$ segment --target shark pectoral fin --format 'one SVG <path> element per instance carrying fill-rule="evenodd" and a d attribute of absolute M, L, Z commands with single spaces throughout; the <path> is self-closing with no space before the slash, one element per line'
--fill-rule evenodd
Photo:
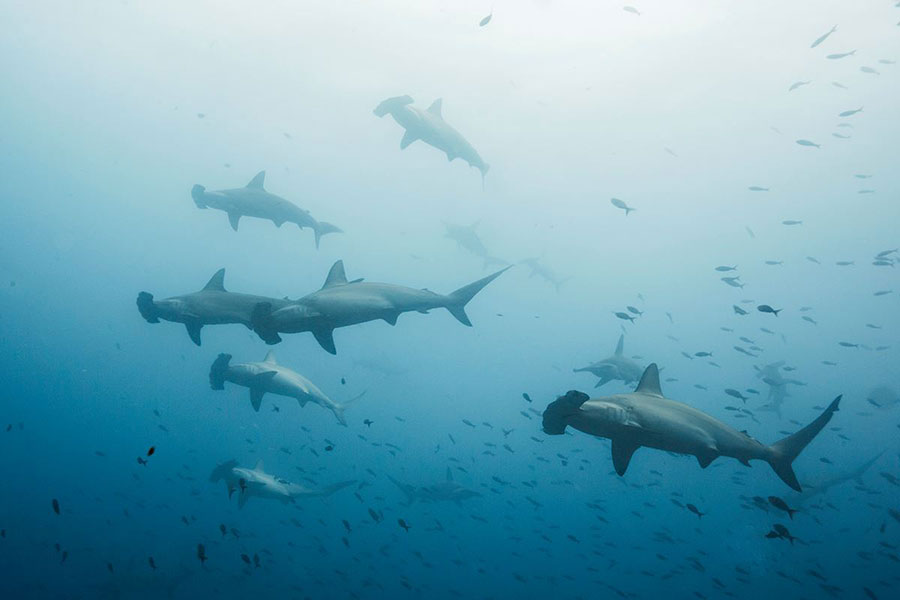
<path fill-rule="evenodd" d="M 301 408 L 305 407 L 308 401 L 308 399 L 304 397 L 305 398 L 299 398 L 297 399 L 299 404 L 300 404 Z"/>
<path fill-rule="evenodd" d="M 615 350 L 615 355 L 617 356 L 621 356 L 623 355 L 624 343 L 624 334 L 622 334 L 619 339 Z"/>
<path fill-rule="evenodd" d="M 446 153 L 448 161 L 448 162 L 452 162 L 456 157 L 457 159 L 457 155 L 448 152 Z"/>
<path fill-rule="evenodd" d="M 427 110 L 430 113 L 434 115 L 442 118 L 442 99 L 438 98 L 431 104 Z"/>
<path fill-rule="evenodd" d="M 603 377 L 601 377 L 597 382 L 594 387 L 597 388 L 602 386 L 612 380 L 611 378 Z"/>
<path fill-rule="evenodd" d="M 249 497 L 243 489 L 239 495 L 238 504 L 238 509 L 242 509 L 246 503 Z"/>
<path fill-rule="evenodd" d="M 640 446 L 620 439 L 612 441 L 612 456 L 614 467 L 618 475 L 624 475 L 628 467 L 630 461 L 633 454 Z"/>
<path fill-rule="evenodd" d="M 422 314 L 429 314 L 429 310 L 426 309 L 415 311 Z"/>
<path fill-rule="evenodd" d="M 254 376 L 250 386 L 250 397 L 252 406 L 257 413 L 260 410 L 261 402 L 263 396 L 266 392 L 266 387 L 275 375 L 277 375 L 277 371 L 267 371 Z"/>
<path fill-rule="evenodd" d="M 697 452 L 696 457 L 701 468 L 705 469 L 719 456 L 718 452 L 714 449 L 710 448 L 709 450 L 705 451 Z"/>
<path fill-rule="evenodd" d="M 228 217 L 230 224 L 234 231 L 238 230 L 239 221 L 241 217 L 240 213 L 228 212 Z"/>
<path fill-rule="evenodd" d="M 281 219 L 272 219 L 272 220 L 276 227 L 281 227 L 285 221 Z"/>
<path fill-rule="evenodd" d="M 385 315 L 382 319 L 392 326 L 395 326 L 398 318 L 401 313 L 399 312 L 390 313 Z"/>
<path fill-rule="evenodd" d="M 419 139 L 417 135 L 408 130 L 404 134 L 403 138 L 401 140 L 400 145 L 400 149 L 402 150 L 409 146 L 412 143 Z"/>
<path fill-rule="evenodd" d="M 201 346 L 201 332 L 202 324 L 199 320 L 193 319 L 189 319 L 185 324 L 188 334 L 190 338 L 197 346 Z"/>
<path fill-rule="evenodd" d="M 258 387 L 251 387 L 250 390 L 250 397 L 252 408 L 253 406 L 254 411 L 259 412 L 262 398 L 266 390 Z"/>
<path fill-rule="evenodd" d="M 314 329 L 312 332 L 315 338 L 322 348 L 334 355 L 336 354 L 336 349 L 333 337 L 333 329 Z"/>

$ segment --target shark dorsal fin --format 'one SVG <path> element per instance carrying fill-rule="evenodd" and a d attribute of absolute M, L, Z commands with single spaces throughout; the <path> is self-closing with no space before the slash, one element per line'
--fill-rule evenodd
<path fill-rule="evenodd" d="M 446 470 L 446 481 L 451 482 L 453 481 L 453 478 L 451 468 L 448 466 Z"/>
<path fill-rule="evenodd" d="M 259 460 L 258 460 L 254 468 L 255 471 L 260 471 L 260 472 L 264 471 L 264 463 L 262 459 L 261 459 Z"/>
<path fill-rule="evenodd" d="M 651 363 L 645 370 L 635 391 L 637 393 L 643 393 L 663 397 L 659 379 L 659 370 L 656 363 Z"/>
<path fill-rule="evenodd" d="M 246 186 L 246 188 L 260 190 L 264 190 L 265 171 L 263 170 L 256 174 Z"/>
<path fill-rule="evenodd" d="M 272 364 L 277 364 L 277 362 L 275 354 L 273 350 L 270 350 L 266 355 L 264 361 L 264 362 Z"/>
<path fill-rule="evenodd" d="M 624 334 L 622 334 L 619 339 L 615 350 L 615 355 L 617 356 L 621 356 L 623 355 L 624 343 Z"/>
<path fill-rule="evenodd" d="M 333 265 L 330 270 L 322 287 L 324 289 L 336 286 L 343 285 L 348 283 L 345 273 L 343 262 L 342 260 L 338 260 Z"/>
<path fill-rule="evenodd" d="M 438 98 L 431 104 L 427 110 L 430 113 L 438 117 L 442 118 L 442 99 Z"/>
<path fill-rule="evenodd" d="M 202 291 L 226 291 L 224 287 L 224 282 L 225 270 L 226 269 L 222 268 L 215 273 L 210 279 L 204 287 Z"/>

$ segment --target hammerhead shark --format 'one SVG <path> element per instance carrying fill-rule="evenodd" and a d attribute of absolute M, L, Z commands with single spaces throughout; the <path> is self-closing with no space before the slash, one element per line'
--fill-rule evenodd
<path fill-rule="evenodd" d="M 391 284 L 364 282 L 360 279 L 347 281 L 342 260 L 338 260 L 332 267 L 321 290 L 282 306 L 268 302 L 261 302 L 255 307 L 251 320 L 252 329 L 269 345 L 281 342 L 280 333 L 311 332 L 322 347 L 331 354 L 337 354 L 332 331 L 337 328 L 381 319 L 394 326 L 400 314 L 413 311 L 424 313 L 436 308 L 446 308 L 458 321 L 467 326 L 472 325 L 465 311 L 465 305 L 482 289 L 510 267 L 505 268 L 446 295 L 439 294 L 425 289 L 415 289 Z"/>
<path fill-rule="evenodd" d="M 201 345 L 201 329 L 203 325 L 224 324 L 242 324 L 250 328 L 252 314 L 255 307 L 262 302 L 279 308 L 288 304 L 287 300 L 247 294 L 229 292 L 224 289 L 225 269 L 219 269 L 200 291 L 156 301 L 153 295 L 145 291 L 138 293 L 137 304 L 140 313 L 148 323 L 158 323 L 160 319 L 184 324 L 190 338 L 197 346 Z"/>
<path fill-rule="evenodd" d="M 857 467 L 852 470 L 840 473 L 831 477 L 812 482 L 805 482 L 805 486 L 801 494 L 794 502 L 798 504 L 804 503 L 819 495 L 826 493 L 829 489 L 839 486 L 850 481 L 855 481 L 859 486 L 863 485 L 862 477 L 878 460 L 885 453 L 882 451 Z"/>
<path fill-rule="evenodd" d="M 420 140 L 446 153 L 448 162 L 460 157 L 471 166 L 479 169 L 483 178 L 489 169 L 489 165 L 485 163 L 478 153 L 459 132 L 444 121 L 442 114 L 442 99 L 436 99 L 426 111 L 410 106 L 414 101 L 412 97 L 405 95 L 387 99 L 380 103 L 373 111 L 376 116 L 381 117 L 390 114 L 397 123 L 406 130 L 399 145 L 402 151 L 416 140 Z"/>
<path fill-rule="evenodd" d="M 479 492 L 469 489 L 453 480 L 451 469 L 447 467 L 445 481 L 429 485 L 418 487 L 400 482 L 389 475 L 388 478 L 407 496 L 407 506 L 418 500 L 427 503 L 450 501 L 460 504 L 464 500 L 482 496 Z"/>
<path fill-rule="evenodd" d="M 664 397 L 660 387 L 658 366 L 654 362 L 646 368 L 635 392 L 593 399 L 581 392 L 572 390 L 549 405 L 543 414 L 543 429 L 548 435 L 562 435 L 568 425 L 583 432 L 611 440 L 613 464 L 618 475 L 624 475 L 634 452 L 642 446 L 696 457 L 701 467 L 705 468 L 719 456 L 733 457 L 749 467 L 749 460 L 765 460 L 788 486 L 797 491 L 802 488 L 791 466 L 793 461 L 830 420 L 838 409 L 841 396 L 837 397 L 814 421 L 799 431 L 769 446 L 764 444 L 697 409 Z"/>
<path fill-rule="evenodd" d="M 319 247 L 321 236 L 331 233 L 338 233 L 343 231 L 330 223 L 317 221 L 310 213 L 287 200 L 269 192 L 264 189 L 265 171 L 260 171 L 245 187 L 215 191 L 207 191 L 205 187 L 198 184 L 193 186 L 191 194 L 197 207 L 202 209 L 213 208 L 226 212 L 232 228 L 237 231 L 241 216 L 253 217 L 270 220 L 278 227 L 287 222 L 294 223 L 301 228 L 308 227 L 314 230 L 316 248 Z"/>
<path fill-rule="evenodd" d="M 492 256 L 476 231 L 477 223 L 467 226 L 451 223 L 443 222 L 446 229 L 445 237 L 449 238 L 456 242 L 459 247 L 464 249 L 482 259 L 485 268 L 493 264 L 501 266 L 509 264 L 508 261 Z"/>
<path fill-rule="evenodd" d="M 593 363 L 585 367 L 573 369 L 573 372 L 590 372 L 599 378 L 594 387 L 600 387 L 613 380 L 621 380 L 625 385 L 638 381 L 642 373 L 642 368 L 632 360 L 623 354 L 624 344 L 624 335 L 620 335 L 614 354 L 607 358 Z"/>
<path fill-rule="evenodd" d="M 225 381 L 249 388 L 251 404 L 255 411 L 259 411 L 263 394 L 267 393 L 296 398 L 302 408 L 310 401 L 332 411 L 340 424 L 347 426 L 344 412 L 348 404 L 338 404 L 332 400 L 310 381 L 298 373 L 277 363 L 274 351 L 269 351 L 262 362 L 230 364 L 232 355 L 221 353 L 212 365 L 209 376 L 211 387 L 215 390 L 223 390 Z"/>
<path fill-rule="evenodd" d="M 239 466 L 237 460 L 230 460 L 217 466 L 210 475 L 210 482 L 225 481 L 229 499 L 236 490 L 240 490 L 238 501 L 239 508 L 243 508 L 249 498 L 254 497 L 275 499 L 287 503 L 293 503 L 297 499 L 319 496 L 329 496 L 335 492 L 356 482 L 354 481 L 345 481 L 319 488 L 312 489 L 274 476 L 264 471 L 263 461 L 259 460 L 253 470 Z"/>

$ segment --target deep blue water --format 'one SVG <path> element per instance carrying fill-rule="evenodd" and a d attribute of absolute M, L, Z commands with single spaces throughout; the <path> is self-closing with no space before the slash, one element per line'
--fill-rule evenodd
<path fill-rule="evenodd" d="M 654 2 L 529 2 L 0 3 L 0 166 L 0 474 L 0 596 L 5 598 L 186 597 L 408 598 L 655 598 L 896 598 L 900 571 L 900 362 L 900 177 L 897 173 L 900 11 L 895 2 Z M 597 397 L 634 391 L 635 382 L 612 381 L 595 390 L 596 376 L 575 369 L 612 355 L 622 333 L 626 358 L 660 365 L 663 392 L 769 444 L 799 429 L 842 393 L 840 410 L 793 464 L 805 495 L 790 490 L 763 461 L 749 468 L 724 455 L 702 470 L 694 457 L 640 448 L 622 477 L 614 472 L 609 442 L 570 428 L 560 437 L 543 433 L 540 416 L 549 403 L 573 388 Z M 292 300 L 316 291 L 339 258 L 349 277 L 446 293 L 512 264 L 466 306 L 472 329 L 441 309 L 336 329 L 334 357 L 308 333 L 287 334 L 272 348 L 240 324 L 204 326 L 198 348 L 179 323 L 148 324 L 134 305 L 141 290 L 159 299 L 197 291 L 222 267 L 227 290 Z M 209 366 L 224 351 L 237 363 L 261 361 L 269 350 L 339 403 L 366 393 L 346 410 L 347 428 L 320 407 L 267 393 L 256 413 L 245 388 L 210 389 Z M 344 230 L 324 237 L 317 251 L 311 230 L 245 217 L 235 232 L 223 211 L 197 209 L 190 188 L 240 188 L 265 169 L 266 188 Z M 443 115 L 491 166 L 485 175 L 419 140 L 400 151 L 401 126 L 372 112 L 383 99 L 408 94 L 422 111 L 441 97 Z M 353 479 L 354 484 L 325 498 L 239 500 L 209 473 L 229 459 L 311 488 Z M 445 482 L 448 467 L 455 482 L 480 495 L 460 502 L 412 502 L 390 478 L 418 487 Z M 491 265 L 447 236 L 449 223 L 471 228 L 494 259 Z M 791 519 L 768 500 L 770 495 L 799 510 Z M 778 523 L 795 538 L 765 536 Z M 536 259 L 555 285 L 522 261 Z"/>

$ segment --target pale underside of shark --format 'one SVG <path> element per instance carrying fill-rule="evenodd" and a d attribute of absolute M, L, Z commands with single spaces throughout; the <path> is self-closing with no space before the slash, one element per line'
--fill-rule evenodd
<path fill-rule="evenodd" d="M 407 95 L 387 99 L 379 104 L 373 111 L 376 116 L 381 117 L 390 114 L 397 123 L 406 130 L 400 144 L 401 151 L 418 139 L 446 153 L 448 162 L 460 157 L 472 167 L 478 168 L 483 178 L 489 169 L 489 166 L 472 146 L 459 132 L 444 121 L 442 114 L 442 100 L 437 98 L 427 110 L 422 110 L 412 106 L 413 99 Z"/>
<path fill-rule="evenodd" d="M 445 481 L 419 487 L 401 482 L 388 475 L 388 478 L 407 496 L 407 505 L 411 504 L 417 500 L 425 503 L 452 502 L 459 504 L 465 500 L 482 496 L 479 492 L 469 489 L 453 480 L 451 469 L 447 467 Z"/>
<path fill-rule="evenodd" d="M 750 460 L 763 460 L 769 463 L 778 476 L 794 490 L 801 491 L 801 486 L 790 464 L 830 420 L 838 408 L 841 397 L 837 397 L 814 421 L 799 431 L 769 446 L 764 444 L 697 409 L 664 397 L 660 387 L 658 366 L 654 363 L 647 367 L 635 392 L 593 399 L 581 392 L 571 391 L 550 404 L 543 414 L 543 430 L 550 435 L 562 435 L 568 425 L 587 434 L 611 439 L 613 464 L 618 475 L 624 475 L 634 452 L 643 446 L 675 453 L 695 456 L 702 468 L 706 468 L 712 461 L 721 456 L 733 457 L 748 466 Z"/>
<path fill-rule="evenodd" d="M 624 335 L 620 335 L 614 354 L 607 358 L 593 363 L 585 367 L 573 369 L 573 372 L 589 372 L 599 378 L 594 387 L 600 387 L 611 381 L 617 380 L 627 384 L 637 382 L 642 374 L 642 368 L 632 360 L 624 355 Z"/>
<path fill-rule="evenodd" d="M 291 503 L 299 499 L 318 496 L 328 496 L 345 487 L 352 485 L 356 481 L 346 481 L 318 488 L 310 488 L 279 478 L 264 471 L 263 460 L 258 461 L 253 469 L 240 467 L 236 460 L 230 460 L 217 466 L 211 474 L 210 481 L 215 483 L 224 480 L 229 498 L 239 489 L 238 507 L 242 508 L 251 497 L 271 499 L 278 500 L 285 503 Z"/>
<path fill-rule="evenodd" d="M 229 292 L 224 289 L 225 269 L 220 269 L 210 279 L 201 291 L 160 300 L 154 300 L 154 296 L 147 292 L 140 292 L 137 298 L 137 305 L 142 316 L 150 323 L 157 323 L 161 320 L 185 324 L 190 339 L 198 346 L 201 345 L 201 328 L 205 325 L 230 324 L 242 324 L 250 328 L 253 310 L 258 304 L 265 302 L 279 308 L 288 304 L 287 300 L 278 299 L 255 295 Z"/>
<path fill-rule="evenodd" d="M 334 329 L 376 320 L 383 320 L 394 326 L 400 314 L 413 311 L 423 313 L 436 308 L 444 308 L 465 326 L 472 326 L 465 312 L 465 305 L 482 289 L 506 270 L 506 268 L 446 295 L 439 294 L 425 289 L 416 289 L 391 284 L 364 282 L 360 279 L 348 281 L 345 275 L 343 262 L 339 260 L 332 267 L 322 289 L 281 307 L 266 302 L 258 304 L 252 317 L 252 327 L 267 344 L 275 344 L 281 341 L 280 333 L 311 332 L 322 347 L 331 354 L 337 354 L 332 333 Z"/>
<path fill-rule="evenodd" d="M 220 354 L 211 367 L 209 376 L 212 389 L 223 390 L 225 381 L 249 388 L 251 404 L 254 410 L 259 412 L 264 393 L 269 393 L 296 399 L 303 408 L 308 402 L 312 402 L 332 411 L 340 425 L 347 425 L 344 413 L 347 404 L 340 404 L 332 400 L 308 379 L 296 372 L 277 363 L 274 351 L 269 351 L 262 362 L 230 364 L 231 354 Z"/>
<path fill-rule="evenodd" d="M 203 209 L 212 208 L 226 212 L 232 228 L 237 231 L 241 216 L 253 217 L 271 221 L 278 227 L 285 223 L 294 223 L 300 228 L 308 227 L 314 231 L 317 249 L 322 235 L 342 232 L 339 228 L 329 223 L 317 221 L 308 211 L 299 207 L 287 200 L 269 192 L 264 189 L 265 171 L 260 171 L 245 187 L 213 191 L 207 191 L 203 185 L 194 185 L 191 193 L 197 207 Z"/>

